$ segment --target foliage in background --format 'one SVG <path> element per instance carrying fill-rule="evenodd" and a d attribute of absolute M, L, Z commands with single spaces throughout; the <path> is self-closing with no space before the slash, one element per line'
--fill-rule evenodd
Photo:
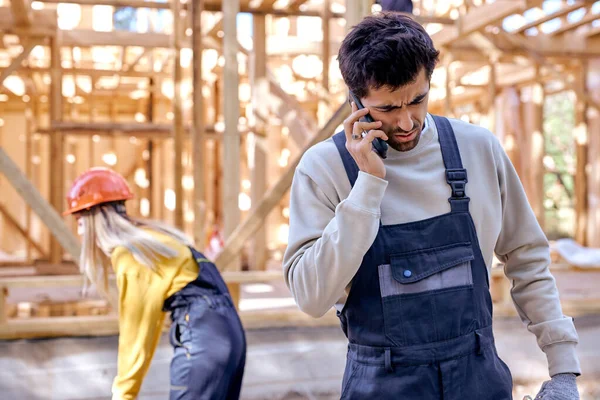
<path fill-rule="evenodd" d="M 544 183 L 545 232 L 550 240 L 565 237 L 573 237 L 575 226 L 574 197 L 574 180 L 576 160 L 575 155 L 575 141 L 573 137 L 574 122 L 574 94 L 570 92 L 564 92 L 545 97 L 544 112 L 544 134 L 546 155 L 544 159 L 545 170 Z"/>

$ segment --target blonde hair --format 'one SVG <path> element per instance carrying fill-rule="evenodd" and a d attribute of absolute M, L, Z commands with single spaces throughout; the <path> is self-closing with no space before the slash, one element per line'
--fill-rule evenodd
<path fill-rule="evenodd" d="M 151 235 L 145 228 L 164 234 L 188 246 L 193 246 L 193 242 L 180 230 L 157 221 L 135 219 L 126 215 L 124 203 L 109 203 L 97 206 L 80 214 L 82 233 L 82 246 L 80 258 L 80 270 L 84 277 L 84 296 L 89 291 L 90 283 L 95 285 L 98 292 L 110 300 L 108 278 L 110 267 L 110 256 L 114 249 L 121 246 L 127 249 L 132 255 L 136 261 L 155 271 L 155 263 L 162 259 L 174 258 L 178 253 L 175 249 Z"/>

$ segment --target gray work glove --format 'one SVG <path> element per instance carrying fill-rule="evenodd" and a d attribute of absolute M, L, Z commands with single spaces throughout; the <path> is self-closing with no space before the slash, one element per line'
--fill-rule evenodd
<path fill-rule="evenodd" d="M 576 375 L 569 373 L 561 373 L 553 376 L 550 381 L 545 381 L 542 385 L 539 393 L 535 398 L 535 400 L 541 399 L 542 400 L 580 400 L 580 398 L 576 382 Z"/>

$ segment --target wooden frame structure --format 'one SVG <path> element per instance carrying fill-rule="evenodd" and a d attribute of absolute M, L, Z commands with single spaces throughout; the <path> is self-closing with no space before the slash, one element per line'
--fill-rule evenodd
<path fill-rule="evenodd" d="M 74 267 L 78 253 L 72 219 L 54 216 L 63 209 L 65 188 L 79 172 L 94 165 L 110 165 L 129 179 L 138 198 L 129 205 L 132 214 L 166 220 L 189 232 L 202 249 L 218 228 L 226 243 L 216 263 L 230 274 L 249 269 L 254 282 L 270 276 L 266 264 L 280 261 L 285 242 L 276 240 L 285 229 L 286 196 L 296 165 L 306 149 L 331 135 L 348 113 L 345 86 L 336 72 L 335 55 L 345 32 L 363 16 L 378 9 L 373 0 L 200 0 L 159 2 L 134 0 L 0 1 L 0 155 L 18 179 L 0 176 L 0 184 L 9 194 L 0 203 L 2 243 L 24 251 L 24 263 L 49 262 L 62 272 L 61 262 Z M 572 91 L 577 98 L 576 238 L 581 244 L 600 245 L 596 225 L 600 226 L 600 174 L 590 147 L 595 139 L 587 133 L 600 122 L 596 81 L 600 68 L 593 58 L 600 56 L 600 41 L 594 2 L 580 0 L 571 5 L 560 1 L 548 12 L 544 0 L 497 0 L 431 1 L 415 0 L 414 18 L 423 23 L 441 52 L 441 61 L 433 75 L 429 112 L 469 119 L 487 126 L 500 137 L 522 179 L 537 217 L 544 224 L 542 96 L 559 91 Z M 127 31 L 101 23 L 121 10 L 131 10 L 149 26 Z M 241 35 L 240 13 L 249 14 L 252 41 Z M 239 296 L 240 278 L 228 280 L 234 296 Z M 5 287 L 22 287 L 22 283 L 8 283 Z M 7 138 L 22 136 L 23 144 Z M 19 202 L 19 192 L 27 202 Z"/>

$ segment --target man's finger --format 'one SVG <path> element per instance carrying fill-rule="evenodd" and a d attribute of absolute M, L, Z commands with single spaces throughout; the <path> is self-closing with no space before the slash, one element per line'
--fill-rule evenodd
<path fill-rule="evenodd" d="M 360 135 L 363 131 L 367 131 L 378 128 L 382 125 L 380 121 L 368 122 L 364 122 L 358 121 L 353 124 L 353 128 L 352 132 L 355 134 L 359 134 Z"/>

